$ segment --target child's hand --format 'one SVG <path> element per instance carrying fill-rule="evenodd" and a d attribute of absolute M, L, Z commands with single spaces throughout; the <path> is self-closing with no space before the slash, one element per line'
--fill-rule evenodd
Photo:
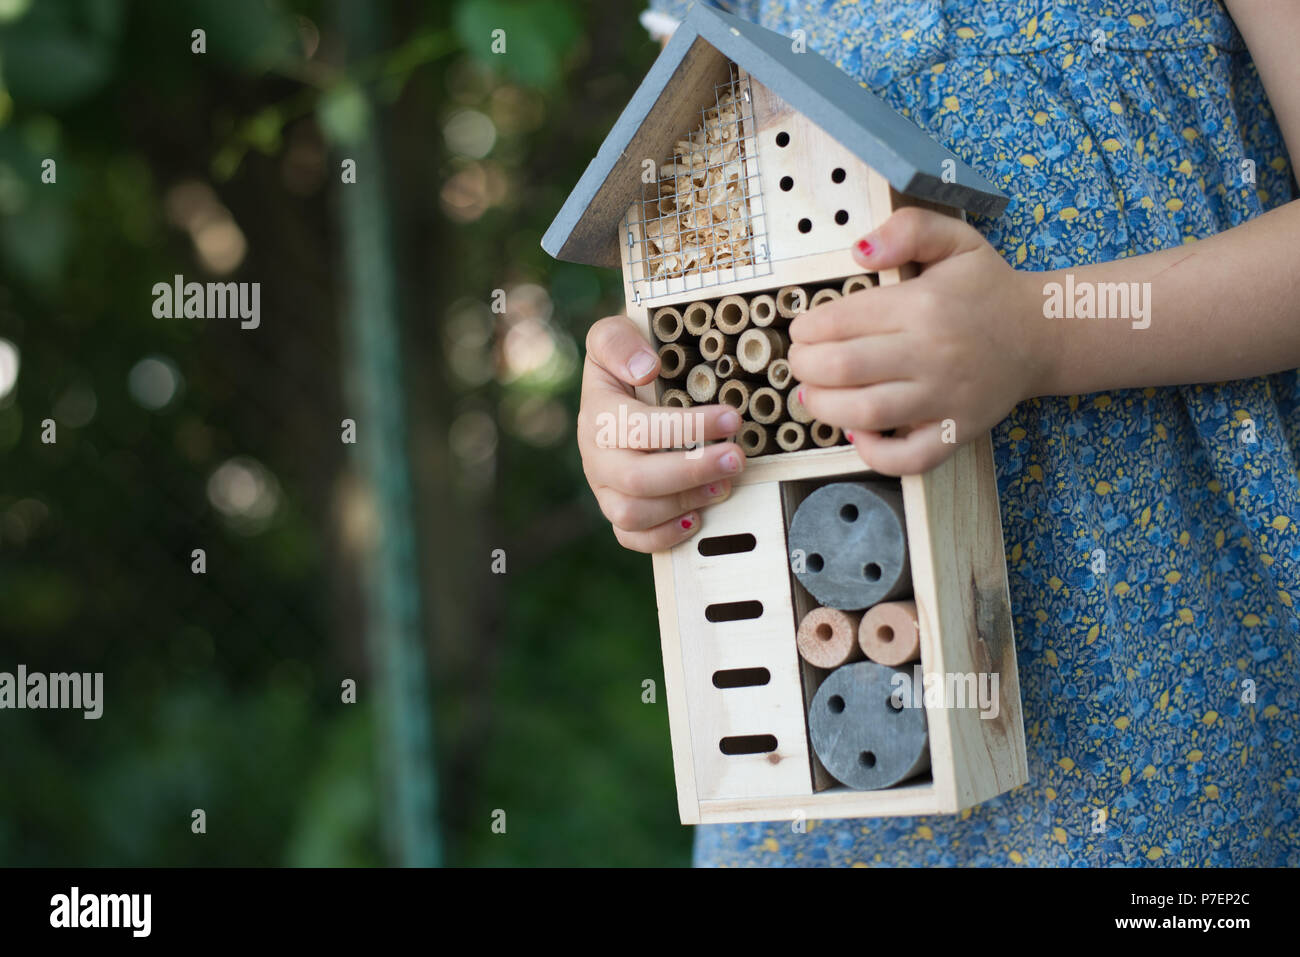
<path fill-rule="evenodd" d="M 732 488 L 729 479 L 744 469 L 744 452 L 733 442 L 721 442 L 691 451 L 653 452 L 647 450 L 669 446 L 673 436 L 686 436 L 695 442 L 733 436 L 742 424 L 734 409 L 724 405 L 697 406 L 686 409 L 651 408 L 636 400 L 631 387 L 651 381 L 659 371 L 659 358 L 627 316 L 613 316 L 596 321 L 588 332 L 577 437 L 585 475 L 620 544 L 635 551 L 650 552 L 666 550 L 694 534 L 700 526 L 699 508 L 726 498 Z M 659 425 L 639 431 L 628 427 L 626 435 L 618 435 L 617 422 L 632 422 L 653 412 Z M 692 416 L 691 431 L 683 431 L 683 416 Z M 671 416 L 676 427 L 672 430 L 659 427 Z"/>
<path fill-rule="evenodd" d="M 1040 281 L 1009 266 L 975 230 L 959 220 L 911 207 L 898 212 L 854 247 L 854 256 L 868 271 L 891 269 L 913 261 L 922 265 L 922 274 L 896 285 L 865 290 L 810 310 L 792 321 L 789 359 L 795 379 L 803 385 L 802 401 L 813 416 L 843 428 L 866 464 L 885 475 L 920 474 L 945 460 L 960 445 L 994 426 L 1021 400 L 1034 395 L 1048 365 Z"/>

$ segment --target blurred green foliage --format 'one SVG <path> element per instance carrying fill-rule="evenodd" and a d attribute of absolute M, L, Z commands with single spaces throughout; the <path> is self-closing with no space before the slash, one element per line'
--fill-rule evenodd
<path fill-rule="evenodd" d="M 345 408 L 338 323 L 337 142 L 382 135 L 391 166 L 416 484 L 446 860 L 452 864 L 685 864 L 691 833 L 677 824 L 649 561 L 618 549 L 587 491 L 572 439 L 583 334 L 593 318 L 620 309 L 618 275 L 549 261 L 537 241 L 656 51 L 636 22 L 639 1 L 482 0 L 382 5 L 391 27 L 387 54 L 342 70 L 334 6 L 316 2 L 0 1 L 0 334 L 21 356 L 16 388 L 0 400 L 0 670 L 104 671 L 105 717 L 91 722 L 74 712 L 0 712 L 0 864 L 384 864 L 378 836 L 386 799 L 377 781 L 371 705 L 384 690 L 365 662 L 356 540 L 365 535 L 365 498 L 338 437 Z M 262 327 L 152 318 L 150 288 L 174 275 L 262 282 Z M 265 522 L 223 512 L 213 485 L 223 464 L 248 460 L 266 471 L 259 493 L 275 507 Z M 149 408 L 129 386 L 147 356 L 177 369 L 179 386 L 162 408 Z M 486 305 L 499 287 L 533 311 L 495 316 Z M 359 705 L 340 704 L 343 679 L 358 679 Z M 490 548 L 508 553 L 508 574 L 490 573 Z M 206 810 L 208 834 L 191 834 L 191 809 Z M 373 91 L 384 115 L 366 116 L 361 88 Z M 194 547 L 207 549 L 207 574 L 190 572 Z M 44 418 L 58 421 L 57 444 L 39 441 Z M 190 53 L 194 28 L 207 30 L 207 54 Z M 508 812 L 507 833 L 491 832 L 493 810 Z M 45 158 L 57 160 L 57 183 L 41 182 Z M 657 703 L 642 703 L 644 680 L 657 683 Z M 505 29 L 506 53 L 490 50 L 496 29 Z M 232 272 L 213 256 L 240 252 Z"/>

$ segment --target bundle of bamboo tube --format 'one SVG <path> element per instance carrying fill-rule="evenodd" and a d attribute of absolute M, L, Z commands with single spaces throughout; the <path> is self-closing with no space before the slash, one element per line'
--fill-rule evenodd
<path fill-rule="evenodd" d="M 794 380 L 787 357 L 790 343 L 789 324 L 796 315 L 878 284 L 874 275 L 861 274 L 845 278 L 663 306 L 651 311 L 650 324 L 661 356 L 660 404 L 684 408 L 696 404 L 727 403 L 741 414 L 742 427 L 735 439 L 749 457 L 846 444 L 841 429 L 813 418 L 798 399 L 799 383 Z"/>

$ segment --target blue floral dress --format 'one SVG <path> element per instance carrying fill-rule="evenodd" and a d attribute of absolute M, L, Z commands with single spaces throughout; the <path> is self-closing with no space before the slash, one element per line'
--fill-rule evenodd
<path fill-rule="evenodd" d="M 1297 648 L 1300 587 L 1299 375 L 1291 372 L 1249 381 L 1036 399 L 1020 405 L 993 431 L 1032 780 L 1028 785 L 955 816 L 817 822 L 799 835 L 786 823 L 700 827 L 695 841 L 697 865 L 1300 865 Z M 1012 198 L 1003 217 L 973 222 L 1011 264 L 1026 271 L 1096 263 L 1196 241 L 1293 199 L 1293 168 L 1245 43 L 1217 0 L 741 0 L 717 5 L 784 34 L 803 29 L 809 44 L 986 175 Z M 681 17 L 687 3 L 655 0 L 653 8 Z"/>

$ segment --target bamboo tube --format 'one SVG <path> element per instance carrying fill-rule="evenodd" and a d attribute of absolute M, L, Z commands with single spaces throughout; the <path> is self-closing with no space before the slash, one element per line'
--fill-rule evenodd
<path fill-rule="evenodd" d="M 796 640 L 799 654 L 805 661 L 818 668 L 833 669 L 852 661 L 860 660 L 864 655 L 858 641 L 860 614 L 819 606 L 807 613 L 799 623 Z"/>
<path fill-rule="evenodd" d="M 708 301 L 698 301 L 689 304 L 683 312 L 683 320 L 686 331 L 694 336 L 701 336 L 711 325 L 713 318 L 713 307 Z"/>
<path fill-rule="evenodd" d="M 767 372 L 769 383 L 778 390 L 785 390 L 791 384 L 792 376 L 788 360 L 784 358 L 773 359 L 768 367 Z"/>
<path fill-rule="evenodd" d="M 841 298 L 841 293 L 834 289 L 828 288 L 824 288 L 814 293 L 810 301 L 810 309 Z"/>
<path fill-rule="evenodd" d="M 709 329 L 701 337 L 699 343 L 700 352 L 704 359 L 714 362 L 724 354 L 735 354 L 736 346 L 736 336 L 726 335 L 717 329 Z"/>
<path fill-rule="evenodd" d="M 748 420 L 743 425 L 737 437 L 738 443 L 748 458 L 765 454 L 772 451 L 771 433 L 768 427 Z"/>
<path fill-rule="evenodd" d="M 696 403 L 708 403 L 714 399 L 718 391 L 718 379 L 712 368 L 703 362 L 692 368 L 687 376 L 686 383 L 687 392 Z"/>
<path fill-rule="evenodd" d="M 743 297 L 736 295 L 732 295 L 722 298 L 718 303 L 714 312 L 714 325 L 725 334 L 739 334 L 749 323 L 750 318 L 749 309 L 749 304 Z"/>
<path fill-rule="evenodd" d="M 782 417 L 784 410 L 784 401 L 779 391 L 765 385 L 753 391 L 750 397 L 749 406 L 749 412 L 752 419 L 759 424 L 773 424 Z"/>
<path fill-rule="evenodd" d="M 908 600 L 877 603 L 866 611 L 858 627 L 857 640 L 862 651 L 872 660 L 884 665 L 895 666 L 920 660 L 919 625 L 915 602 Z"/>
<path fill-rule="evenodd" d="M 865 274 L 858 275 L 849 277 L 844 280 L 841 291 L 843 296 L 847 296 L 859 291 L 870 288 L 876 284 L 872 276 Z"/>
<path fill-rule="evenodd" d="M 766 327 L 771 326 L 778 316 L 775 299 L 771 295 L 761 294 L 750 298 L 749 305 L 750 320 L 755 327 Z"/>
<path fill-rule="evenodd" d="M 778 312 L 781 317 L 792 318 L 796 315 L 807 310 L 808 306 L 808 296 L 805 289 L 799 286 L 787 286 L 779 289 L 776 298 Z"/>
<path fill-rule="evenodd" d="M 732 378 L 725 381 L 717 390 L 717 398 L 719 402 L 730 404 L 742 417 L 748 409 L 752 388 L 749 384 L 741 380 Z"/>
<path fill-rule="evenodd" d="M 797 422 L 788 421 L 781 424 L 776 433 L 776 441 L 779 447 L 785 451 L 796 451 L 804 447 L 807 440 L 805 427 Z"/>
<path fill-rule="evenodd" d="M 697 349 L 677 343 L 670 343 L 662 346 L 659 351 L 661 366 L 660 376 L 665 379 L 675 379 L 681 376 L 691 367 L 700 361 L 700 355 Z"/>
<path fill-rule="evenodd" d="M 723 355 L 718 357 L 714 365 L 715 371 L 721 380 L 733 377 L 736 373 L 738 366 L 734 357 L 730 355 Z"/>
<path fill-rule="evenodd" d="M 829 447 L 838 443 L 842 437 L 840 428 L 820 420 L 813 420 L 809 430 L 813 443 L 820 447 Z"/>
<path fill-rule="evenodd" d="M 679 339 L 684 329 L 682 314 L 676 309 L 668 305 L 657 310 L 654 314 L 652 324 L 656 336 L 661 342 L 670 343 Z"/>
<path fill-rule="evenodd" d="M 790 418 L 797 423 L 807 424 L 812 423 L 813 418 L 799 399 L 799 393 L 802 387 L 800 383 L 793 383 L 790 388 L 787 398 L 787 411 Z"/>
<path fill-rule="evenodd" d="M 694 403 L 688 393 L 680 389 L 675 388 L 666 390 L 665 389 L 659 405 L 666 407 L 677 407 L 684 408 L 691 407 Z"/>
<path fill-rule="evenodd" d="M 783 358 L 785 349 L 784 339 L 776 330 L 764 328 L 746 330 L 737 341 L 736 357 L 741 367 L 747 371 L 756 374 L 763 373 L 769 363 L 775 359 Z"/>

